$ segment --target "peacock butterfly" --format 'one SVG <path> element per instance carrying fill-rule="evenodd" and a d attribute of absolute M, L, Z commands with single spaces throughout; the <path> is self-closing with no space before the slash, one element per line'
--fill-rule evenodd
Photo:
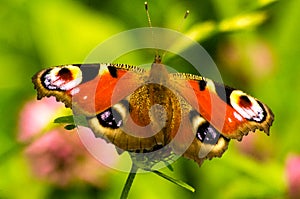
<path fill-rule="evenodd" d="M 100 137 L 113 144 L 119 149 L 139 155 L 164 149 L 155 159 L 159 161 L 165 159 L 171 154 L 179 154 L 196 162 L 201 165 L 203 160 L 221 156 L 227 148 L 230 139 L 241 140 L 243 136 L 258 129 L 268 134 L 273 121 L 274 116 L 270 108 L 255 98 L 243 92 L 200 76 L 184 73 L 170 73 L 162 62 L 160 56 L 156 56 L 149 71 L 138 67 L 122 64 L 76 64 L 57 66 L 42 70 L 31 77 L 36 89 L 38 99 L 45 97 L 54 96 L 77 114 L 83 114 L 96 137 Z"/>

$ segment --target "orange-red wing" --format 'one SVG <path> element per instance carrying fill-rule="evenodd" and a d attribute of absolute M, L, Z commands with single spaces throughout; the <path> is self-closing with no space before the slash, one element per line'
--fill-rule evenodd
<path fill-rule="evenodd" d="M 143 81 L 144 70 L 133 66 L 124 65 L 102 64 L 74 64 L 70 65 L 66 65 L 58 66 L 43 70 L 33 76 L 32 80 L 38 92 L 38 97 L 39 99 L 45 96 L 55 96 L 58 101 L 62 101 L 67 107 L 71 107 L 87 116 L 91 116 L 103 111 L 124 98 L 129 95 L 141 85 Z"/>
<path fill-rule="evenodd" d="M 269 128 L 273 121 L 273 113 L 267 106 L 256 99 L 238 90 L 214 82 L 208 79 L 205 79 L 199 76 L 184 74 L 175 74 L 173 79 L 177 90 L 181 96 L 183 96 L 188 103 L 199 112 L 201 116 L 207 120 L 212 125 L 223 135 L 228 138 L 240 139 L 250 131 L 254 131 L 258 129 L 265 131 L 265 133 L 269 134 Z"/>
<path fill-rule="evenodd" d="M 132 93 L 141 85 L 142 76 L 143 75 L 133 70 L 128 70 L 128 68 L 112 66 L 108 66 L 111 68 L 108 70 L 103 70 L 93 79 L 89 81 L 82 84 L 78 85 L 79 92 L 73 95 L 73 105 L 74 105 L 88 115 L 92 115 L 95 113 L 99 113 L 105 110 L 126 97 Z"/>

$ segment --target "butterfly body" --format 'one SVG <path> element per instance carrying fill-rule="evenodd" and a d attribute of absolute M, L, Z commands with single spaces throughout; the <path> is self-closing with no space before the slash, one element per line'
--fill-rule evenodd
<path fill-rule="evenodd" d="M 119 149 L 139 154 L 158 151 L 164 147 L 176 154 L 180 154 L 201 164 L 203 160 L 221 156 L 227 148 L 230 139 L 240 139 L 249 132 L 259 129 L 269 133 L 269 129 L 273 121 L 273 114 L 267 106 L 256 99 L 238 90 L 216 83 L 211 80 L 195 75 L 179 73 L 169 73 L 157 56 L 149 71 L 129 65 L 105 64 L 91 64 L 58 66 L 38 72 L 33 78 L 33 82 L 37 90 L 39 99 L 45 96 L 55 96 L 57 100 L 64 102 L 66 106 L 72 108 L 74 112 L 85 116 L 96 137 L 100 137 L 113 144 Z"/>

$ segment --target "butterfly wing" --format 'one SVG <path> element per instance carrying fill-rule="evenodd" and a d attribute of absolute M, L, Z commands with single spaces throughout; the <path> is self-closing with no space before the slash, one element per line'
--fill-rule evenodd
<path fill-rule="evenodd" d="M 239 90 L 220 84 L 208 79 L 199 76 L 188 74 L 170 74 L 176 87 L 176 89 L 185 100 L 206 120 L 226 138 L 241 140 L 243 136 L 248 134 L 248 132 L 258 129 L 263 131 L 267 134 L 269 134 L 269 129 L 273 122 L 274 116 L 270 108 L 255 98 Z M 195 96 L 197 97 L 190 97 Z"/>
<path fill-rule="evenodd" d="M 138 67 L 126 65 L 106 64 L 74 64 L 58 66 L 43 70 L 34 75 L 32 79 L 38 94 L 38 99 L 44 97 L 55 96 L 58 101 L 62 101 L 67 107 L 71 108 L 75 114 L 83 114 L 86 118 L 89 125 L 96 137 L 100 137 L 114 144 L 118 149 L 142 153 L 146 151 L 150 151 L 157 147 L 163 146 L 167 140 L 162 131 L 153 136 L 146 135 L 152 133 L 153 125 L 149 124 L 150 118 L 148 117 L 150 106 L 148 102 L 151 97 L 149 95 L 149 89 L 156 90 L 156 85 L 145 85 L 149 76 L 149 72 Z M 161 94 L 169 95 L 162 90 Z M 130 110 L 133 114 L 128 114 Z"/>
<path fill-rule="evenodd" d="M 183 120 L 184 124 L 187 128 L 181 139 L 182 139 L 192 131 L 194 138 L 192 142 L 182 155 L 185 157 L 194 160 L 200 165 L 202 164 L 203 160 L 215 157 L 221 157 L 227 148 L 230 139 L 236 139 L 241 140 L 243 136 L 258 129 L 263 131 L 267 134 L 269 134 L 269 129 L 273 122 L 274 116 L 271 110 L 264 104 L 258 100 L 239 90 L 234 89 L 212 81 L 203 77 L 189 74 L 176 73 L 174 74 L 170 74 L 171 83 L 176 91 L 185 101 L 191 107 L 186 117 L 190 119 Z"/>
<path fill-rule="evenodd" d="M 181 126 L 176 133 L 170 135 L 173 141 L 172 146 L 172 150 L 177 154 L 179 154 L 198 163 L 199 167 L 205 159 L 211 159 L 215 157 L 221 157 L 222 155 L 227 149 L 230 139 L 225 137 L 215 128 L 211 125 L 209 121 L 205 119 L 202 115 L 183 98 L 181 101 L 182 106 L 181 119 Z M 182 97 L 181 95 L 178 95 L 178 99 Z"/>
<path fill-rule="evenodd" d="M 105 64 L 73 64 L 71 65 L 66 65 L 58 66 L 43 70 L 34 75 L 32 79 L 38 94 L 38 99 L 44 97 L 55 96 L 58 101 L 62 101 L 68 107 L 87 116 L 93 116 L 107 109 L 133 92 L 139 85 L 142 81 L 144 70 L 137 67 L 127 65 Z"/>

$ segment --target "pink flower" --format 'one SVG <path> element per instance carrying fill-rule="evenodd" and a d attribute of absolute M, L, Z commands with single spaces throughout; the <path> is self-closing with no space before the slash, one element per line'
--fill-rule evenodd
<path fill-rule="evenodd" d="M 104 177 L 107 170 L 86 151 L 79 139 L 76 131 L 67 131 L 61 128 L 57 128 L 49 132 L 34 142 L 26 148 L 25 153 L 28 158 L 34 174 L 38 177 L 60 186 L 65 186 L 78 179 L 86 181 L 95 185 L 96 186 L 102 186 Z"/>
<path fill-rule="evenodd" d="M 263 77 L 271 73 L 273 69 L 274 63 L 274 59 L 275 59 L 272 51 L 270 47 L 267 43 L 262 41 L 258 41 L 258 42 L 252 44 L 248 46 L 246 50 L 248 55 L 250 59 L 249 60 L 254 72 L 261 77 Z"/>
<path fill-rule="evenodd" d="M 53 121 L 55 112 L 59 110 L 60 108 L 64 107 L 62 103 L 58 103 L 53 96 L 50 98 L 43 98 L 45 99 L 39 101 L 35 100 L 33 101 L 27 102 L 23 108 L 20 113 L 19 128 L 18 140 L 22 142 L 30 141 L 34 136 L 42 131 L 47 125 Z"/>
<path fill-rule="evenodd" d="M 67 186 L 73 182 L 81 180 L 99 187 L 105 184 L 108 169 L 95 159 L 88 152 L 83 145 L 78 135 L 77 130 L 68 131 L 61 127 L 53 126 L 52 129 L 47 132 L 45 127 L 49 126 L 57 116 L 57 112 L 61 110 L 62 107 L 64 107 L 62 103 L 58 103 L 54 98 L 45 98 L 39 101 L 31 101 L 26 104 L 20 113 L 20 118 L 18 140 L 24 143 L 31 143 L 25 149 L 25 155 L 27 158 L 34 174 L 39 178 L 59 186 Z M 100 149 L 107 152 L 108 157 L 112 157 L 109 150 L 106 149 L 106 144 Z M 82 131 L 87 131 L 87 128 L 81 128 L 81 133 L 86 134 Z"/>
<path fill-rule="evenodd" d="M 262 40 L 257 40 L 253 41 L 246 41 L 242 42 L 230 41 L 220 46 L 218 54 L 220 61 L 224 67 L 226 67 L 228 71 L 236 75 L 241 78 L 247 79 L 254 78 L 255 80 L 258 78 L 264 78 L 274 71 L 275 69 L 274 67 L 275 57 L 271 47 L 266 41 Z"/>
<path fill-rule="evenodd" d="M 286 160 L 286 176 L 289 190 L 290 198 L 295 199 L 299 199 L 300 197 L 300 155 L 290 155 Z"/>

